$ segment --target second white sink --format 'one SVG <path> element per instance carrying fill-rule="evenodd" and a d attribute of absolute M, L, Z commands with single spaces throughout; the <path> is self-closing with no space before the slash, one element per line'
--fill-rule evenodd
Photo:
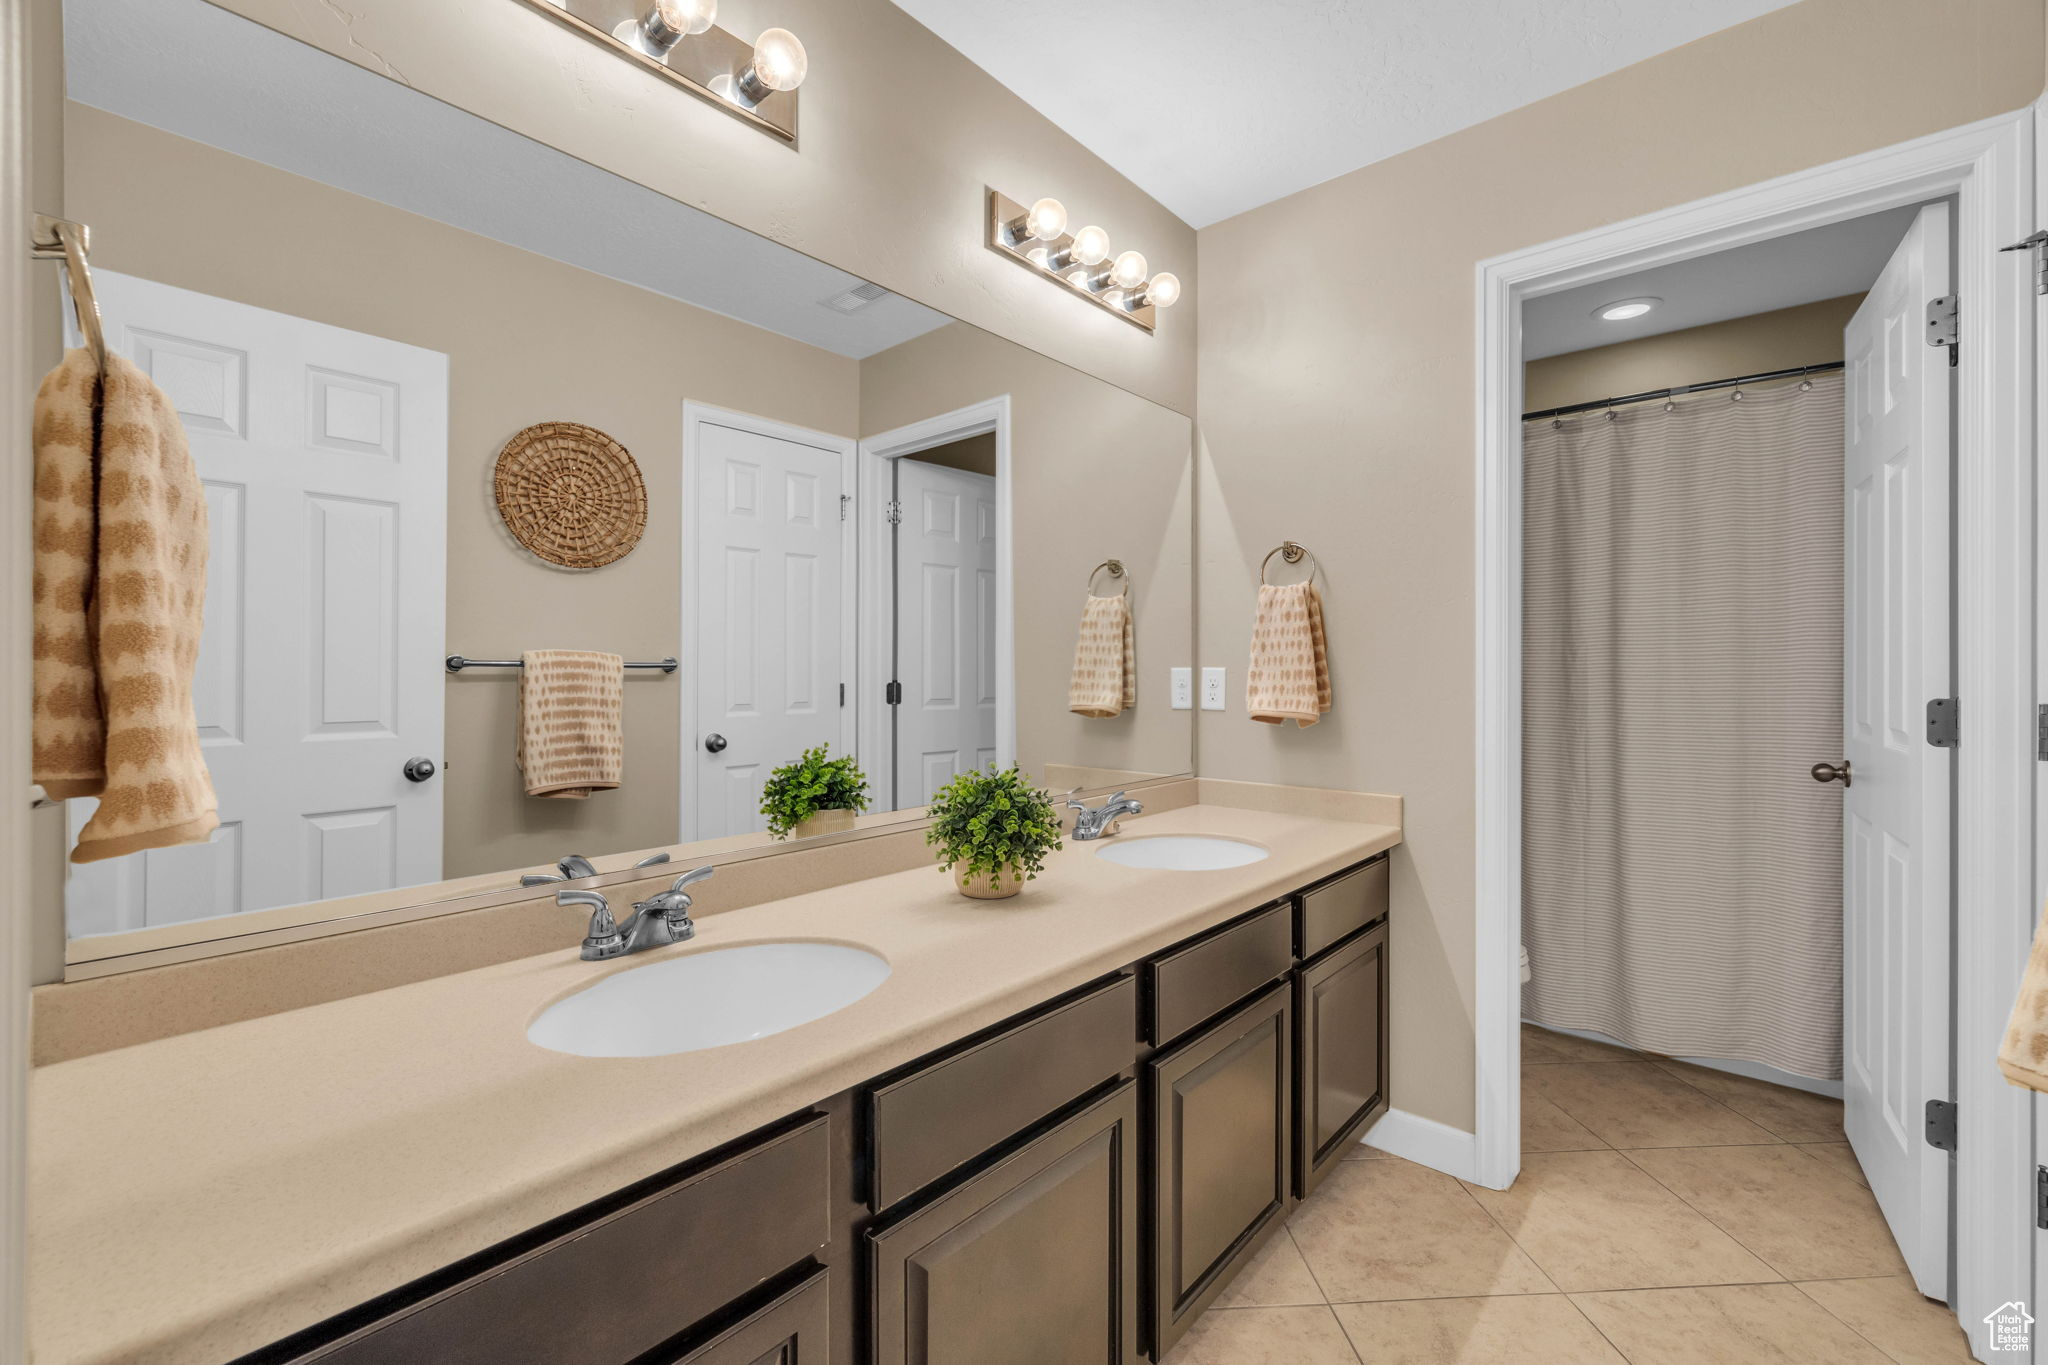
<path fill-rule="evenodd" d="M 592 1057 L 647 1057 L 712 1048 L 775 1034 L 846 1007 L 874 990 L 891 972 L 885 959 L 859 948 L 826 943 L 784 941 L 716 949 L 658 961 L 611 975 L 545 1009 L 526 1030 L 529 1041 L 554 1051 Z"/>
<path fill-rule="evenodd" d="M 1161 835 L 1146 837 L 1115 836 L 1103 842 L 1096 855 L 1119 865 L 1141 868 L 1193 871 L 1214 870 L 1244 866 L 1269 857 L 1268 850 L 1249 842 L 1213 836 L 1179 835 Z"/>

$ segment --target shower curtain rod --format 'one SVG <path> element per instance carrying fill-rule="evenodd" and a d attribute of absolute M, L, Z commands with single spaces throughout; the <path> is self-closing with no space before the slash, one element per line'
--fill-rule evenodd
<path fill-rule="evenodd" d="M 1591 401 L 1522 414 L 1524 420 L 1563 416 L 1609 408 L 1619 405 L 1672 398 L 1689 394 L 1747 384 L 1839 371 L 1845 368 L 1845 362 L 1838 361 L 1753 374 L 1654 391 Z"/>

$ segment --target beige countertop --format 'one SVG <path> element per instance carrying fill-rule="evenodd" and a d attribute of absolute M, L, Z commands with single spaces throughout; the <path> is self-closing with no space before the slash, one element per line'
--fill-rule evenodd
<path fill-rule="evenodd" d="M 575 948 L 40 1067 L 31 1075 L 29 1220 L 31 1357 L 39 1365 L 121 1361 L 212 1364 L 271 1341 L 844 1089 L 1400 841 L 1398 826 L 1199 804 L 1125 821 L 1123 836 L 1200 832 L 1251 839 L 1272 855 L 1247 867 L 1195 873 L 1126 868 L 1092 856 L 1098 845 L 1069 843 L 1017 900 L 969 901 L 935 868 L 894 874 L 701 919 L 691 944 L 601 965 L 579 961 Z M 673 955 L 788 938 L 854 944 L 882 954 L 892 973 L 874 992 L 839 1012 L 769 1037 L 711 1050 L 644 1059 L 590 1059 L 552 1053 L 526 1041 L 525 1028 L 543 1007 L 607 974 Z M 716 909 L 716 881 L 697 888 L 703 908 Z"/>

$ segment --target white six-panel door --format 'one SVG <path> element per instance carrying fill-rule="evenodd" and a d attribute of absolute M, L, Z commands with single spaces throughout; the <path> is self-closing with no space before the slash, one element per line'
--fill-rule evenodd
<path fill-rule="evenodd" d="M 178 409 L 208 501 L 211 539 L 204 626 L 193 692 L 202 745 L 219 801 L 220 827 L 209 844 L 146 852 L 71 869 L 66 915 L 74 937 L 438 881 L 441 875 L 441 780 L 407 780 L 408 758 L 442 759 L 448 367 L 443 354 L 104 270 L 93 273 L 110 343 L 150 375 Z M 93 803 L 74 800 L 67 819 L 75 837 Z"/>
<path fill-rule="evenodd" d="M 843 693 L 851 632 L 847 527 L 841 501 L 853 442 L 731 414 L 686 419 L 686 442 L 696 490 L 693 607 L 683 665 L 693 676 L 694 714 L 685 717 L 684 789 L 683 838 L 712 838 L 761 830 L 760 793 L 769 771 L 821 743 L 849 753 L 852 712 Z"/>
<path fill-rule="evenodd" d="M 900 522 L 897 528 L 896 611 L 897 678 L 902 684 L 902 701 L 895 709 L 895 805 L 917 808 L 958 772 L 990 764 L 995 758 L 996 500 L 995 478 L 906 458 L 895 460 Z"/>
<path fill-rule="evenodd" d="M 1925 1142 L 1924 1104 L 1950 1095 L 1950 750 L 1926 743 L 1925 703 L 1950 694 L 1949 593 L 1949 354 L 1925 340 L 1925 303 L 1950 291 L 1948 208 L 1925 207 L 1849 325 L 1846 334 L 1846 557 L 1844 745 L 1854 784 L 1844 792 L 1844 1073 L 1847 1136 L 1920 1289 L 1932 1298 L 1947 1296 L 1949 1205 L 1948 1156 Z"/>

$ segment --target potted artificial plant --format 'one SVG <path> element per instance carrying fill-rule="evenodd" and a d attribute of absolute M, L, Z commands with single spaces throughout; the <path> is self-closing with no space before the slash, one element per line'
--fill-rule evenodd
<path fill-rule="evenodd" d="M 934 795 L 928 807 L 927 843 L 939 847 L 941 869 L 954 872 L 961 893 L 974 898 L 995 899 L 1017 895 L 1042 869 L 1045 853 L 1061 848 L 1061 821 L 1049 795 L 1031 785 L 1015 765 L 1002 771 L 993 768 L 964 771 Z"/>
<path fill-rule="evenodd" d="M 867 778 L 851 756 L 828 758 L 828 745 L 808 749 L 794 762 L 774 769 L 764 786 L 760 810 L 767 817 L 769 833 L 777 839 L 802 838 L 852 829 L 856 813 L 868 808 Z"/>

